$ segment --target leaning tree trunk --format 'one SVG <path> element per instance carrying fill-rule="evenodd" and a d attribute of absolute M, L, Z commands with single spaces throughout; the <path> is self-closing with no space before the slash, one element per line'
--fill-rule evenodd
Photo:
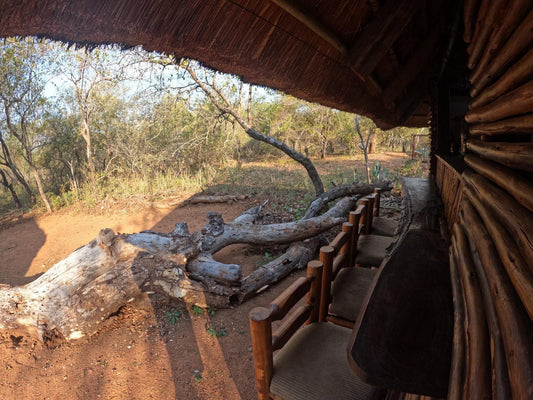
<path fill-rule="evenodd" d="M 231 115 L 249 136 L 255 139 L 266 143 L 282 151 L 291 158 L 299 163 L 305 168 L 314 187 L 316 196 L 320 196 L 324 191 L 324 187 L 321 179 L 313 163 L 309 158 L 293 149 L 282 142 L 270 136 L 263 134 L 252 127 L 231 105 L 231 104 L 219 89 L 214 86 L 214 84 L 210 85 L 200 80 L 193 69 L 187 63 L 180 66 L 185 69 L 196 83 L 204 92 L 209 98 L 215 107 L 223 113 Z"/>
<path fill-rule="evenodd" d="M 263 287 L 279 280 L 295 268 L 301 268 L 312 257 L 319 242 L 313 237 L 342 223 L 349 211 L 356 206 L 357 197 L 349 197 L 341 200 L 327 212 L 319 216 L 285 224 L 256 225 L 263 206 L 255 207 L 242 214 L 231 223 L 225 223 L 219 213 L 209 213 L 207 223 L 201 231 L 190 234 L 185 223 L 178 223 L 170 234 L 147 231 L 136 234 L 115 234 L 111 229 L 104 229 L 91 243 L 78 249 L 34 281 L 21 287 L 0 286 L 0 329 L 19 334 L 28 334 L 43 339 L 57 337 L 72 340 L 97 332 L 101 321 L 140 294 L 157 292 L 202 306 L 213 305 L 221 307 L 251 297 Z M 236 243 L 245 243 L 261 245 L 293 243 L 287 253 L 243 279 L 241 266 L 217 262 L 211 255 L 224 247 Z"/>

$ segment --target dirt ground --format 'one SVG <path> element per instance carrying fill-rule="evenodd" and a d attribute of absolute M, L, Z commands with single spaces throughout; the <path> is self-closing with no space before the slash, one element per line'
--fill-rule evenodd
<path fill-rule="evenodd" d="M 155 305 L 147 298 L 122 310 L 107 321 L 99 334 L 81 342 L 48 348 L 40 343 L 6 335 L 0 338 L 0 399 L 252 399 L 256 397 L 251 348 L 247 316 L 251 308 L 268 303 L 295 279 L 289 278 L 235 309 L 205 310 L 203 315 L 197 315 L 179 303 L 159 303 Z M 167 232 L 172 230 L 176 222 L 188 221 L 191 232 L 200 229 L 205 223 L 207 211 L 220 211 L 226 221 L 230 221 L 247 208 L 261 203 L 263 199 L 253 198 L 232 204 L 192 205 L 178 208 L 175 200 L 165 204 L 155 204 L 146 210 L 112 210 L 109 214 L 104 211 L 99 215 L 59 213 L 26 220 L 0 232 L 0 283 L 18 285 L 31 281 L 76 249 L 92 240 L 102 227 L 109 227 L 118 232 L 130 233 L 148 229 Z M 222 261 L 230 261 L 246 265 L 250 270 L 263 257 L 245 246 L 233 246 L 217 257 Z M 173 324 L 165 312 L 184 312 Z M 209 334 L 211 325 L 216 331 L 227 333 L 216 338 Z"/>
<path fill-rule="evenodd" d="M 246 400 L 256 398 L 255 383 L 247 313 L 255 306 L 267 304 L 305 271 L 300 271 L 245 303 L 233 309 L 211 310 L 198 314 L 198 310 L 187 309 L 182 303 L 161 303 L 147 297 L 122 309 L 103 324 L 100 333 L 76 343 L 47 347 L 39 342 L 0 333 L 0 399 L 140 399 L 172 400 L 177 399 L 213 399 Z M 94 239 L 101 228 L 108 227 L 116 232 L 131 233 L 149 229 L 164 232 L 171 232 L 176 222 L 187 221 L 191 232 L 200 229 L 205 223 L 207 211 L 220 211 L 226 221 L 230 221 L 247 208 L 262 203 L 263 198 L 252 198 L 232 204 L 216 204 L 180 206 L 182 198 L 151 205 L 142 209 L 122 209 L 102 210 L 97 214 L 61 212 L 27 219 L 0 229 L 0 284 L 22 285 L 35 279 L 74 250 Z M 262 253 L 245 246 L 232 246 L 218 255 L 220 261 L 240 263 L 246 269 L 250 270 L 263 259 Z M 178 320 L 171 321 L 168 312 L 176 316 L 182 312 Z"/>

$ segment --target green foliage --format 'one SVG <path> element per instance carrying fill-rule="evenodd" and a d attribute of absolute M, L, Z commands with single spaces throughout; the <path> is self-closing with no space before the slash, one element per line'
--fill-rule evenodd
<path fill-rule="evenodd" d="M 203 378 L 203 377 L 200 371 L 195 370 L 193 374 L 193 378 L 196 383 L 200 382 Z"/>
<path fill-rule="evenodd" d="M 174 324 L 180 320 L 182 315 L 183 315 L 183 311 L 178 310 L 170 311 L 166 310 L 165 313 L 166 316 L 168 321 L 169 322 L 174 325 Z"/>
<path fill-rule="evenodd" d="M 216 328 L 211 324 L 208 324 L 210 325 L 206 326 L 206 332 L 213 338 L 215 338 L 228 335 L 226 329 L 223 327 L 218 329 Z"/>
<path fill-rule="evenodd" d="M 192 311 L 195 316 L 205 315 L 203 314 L 205 313 L 203 308 L 199 306 L 195 305 L 192 306 Z"/>
<path fill-rule="evenodd" d="M 268 252 L 265 252 L 262 261 L 261 259 L 260 265 L 264 265 L 267 264 L 277 258 L 275 255 Z"/>
<path fill-rule="evenodd" d="M 408 159 L 404 165 L 399 171 L 400 176 L 411 177 L 424 177 L 427 172 L 422 161 L 418 159 L 412 160 Z"/>

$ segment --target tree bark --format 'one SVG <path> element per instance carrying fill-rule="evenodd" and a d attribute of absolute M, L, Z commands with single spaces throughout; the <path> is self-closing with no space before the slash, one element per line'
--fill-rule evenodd
<path fill-rule="evenodd" d="M 334 187 L 314 200 L 307 209 L 302 219 L 310 218 L 315 216 L 324 209 L 327 204 L 332 201 L 342 197 L 358 195 L 367 195 L 373 193 L 375 188 L 381 188 L 384 192 L 392 189 L 391 182 L 385 181 L 387 182 L 378 182 L 374 184 L 364 184 L 360 185 L 356 184 L 352 185 L 345 185 Z"/>
<path fill-rule="evenodd" d="M 1 135 L 0 136 L 0 143 L 2 150 L 4 160 L 2 163 L 11 170 L 16 179 L 17 179 L 27 193 L 29 198 L 32 205 L 35 203 L 35 196 L 29 185 L 26 180 L 23 176 L 18 168 L 14 163 L 11 157 L 10 151 L 6 144 Z"/>
<path fill-rule="evenodd" d="M 359 122 L 359 117 L 357 114 L 355 118 L 356 126 L 356 130 L 360 139 L 361 144 L 360 147 L 363 151 L 365 160 L 365 165 L 367 177 L 367 183 L 371 184 L 370 166 L 369 162 L 368 153 L 369 142 L 370 142 L 373 131 L 373 128 L 369 129 L 369 133 L 367 137 L 366 144 L 361 132 Z"/>
<path fill-rule="evenodd" d="M 22 208 L 22 205 L 19 199 L 13 186 L 12 181 L 9 181 L 7 175 L 4 171 L 4 170 L 0 168 L 0 176 L 2 179 L 2 185 L 8 189 L 12 197 L 16 207 L 18 209 Z"/>
<path fill-rule="evenodd" d="M 41 179 L 39 175 L 36 167 L 31 162 L 30 167 L 31 171 L 34 176 L 38 189 L 41 198 L 46 208 L 49 213 L 52 213 L 52 209 L 43 188 Z"/>

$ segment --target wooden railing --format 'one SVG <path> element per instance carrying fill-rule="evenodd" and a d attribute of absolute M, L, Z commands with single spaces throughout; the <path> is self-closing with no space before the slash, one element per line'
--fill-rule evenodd
<path fill-rule="evenodd" d="M 464 183 L 460 172 L 440 156 L 436 156 L 437 161 L 436 168 L 436 184 L 443 203 L 443 206 L 448 228 L 451 231 L 452 226 L 457 220 L 463 193 Z"/>

